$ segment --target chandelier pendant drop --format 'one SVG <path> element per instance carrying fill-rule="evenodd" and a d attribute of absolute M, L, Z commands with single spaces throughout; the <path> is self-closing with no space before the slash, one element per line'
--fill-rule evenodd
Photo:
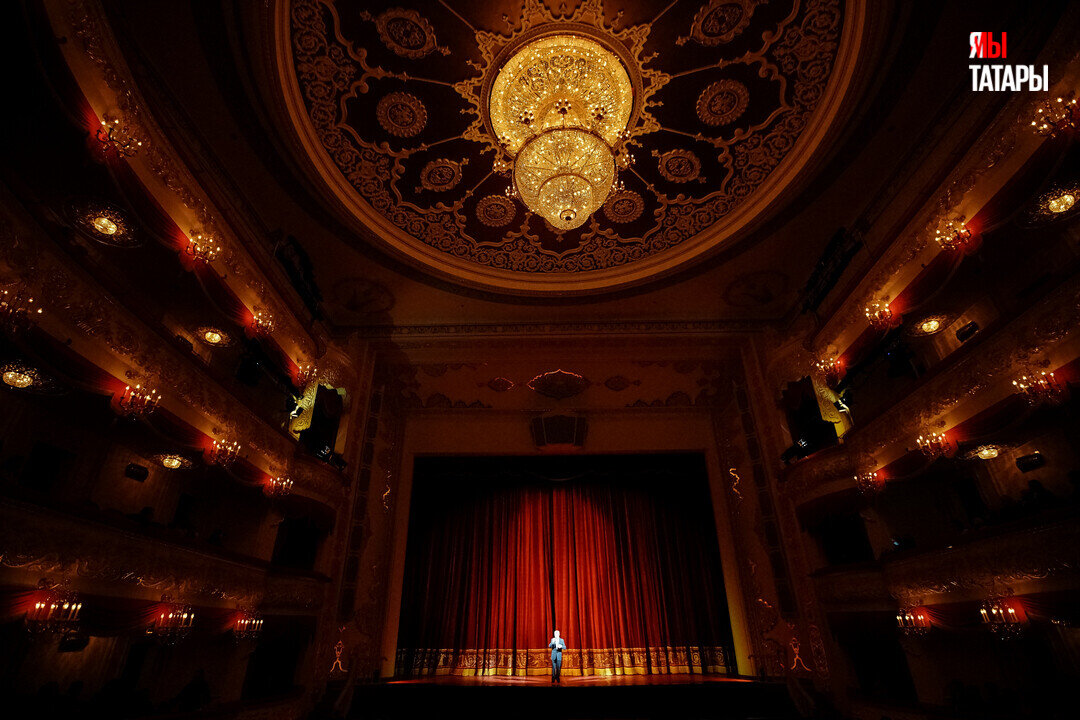
<path fill-rule="evenodd" d="M 573 35 L 554 35 L 535 40 L 514 53 L 497 74 L 491 90 L 489 104 L 491 126 L 506 155 L 496 158 L 495 170 L 512 176 L 508 196 L 517 198 L 557 229 L 570 230 L 580 226 L 603 205 L 616 183 L 617 168 L 627 168 L 633 160 L 626 147 L 634 101 L 633 90 L 627 71 L 618 58 L 595 41 Z"/>

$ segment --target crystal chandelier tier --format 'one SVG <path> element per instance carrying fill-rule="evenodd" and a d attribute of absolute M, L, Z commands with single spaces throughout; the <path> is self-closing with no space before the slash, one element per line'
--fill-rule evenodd
<path fill-rule="evenodd" d="M 511 173 L 512 194 L 558 229 L 573 229 L 585 223 L 589 216 L 602 206 L 616 182 L 617 167 L 627 167 L 632 160 L 625 145 L 634 102 L 633 89 L 625 67 L 614 54 L 590 39 L 572 35 L 554 35 L 535 40 L 514 53 L 498 72 L 490 92 L 489 111 L 492 128 L 506 156 L 496 159 L 496 170 Z"/>

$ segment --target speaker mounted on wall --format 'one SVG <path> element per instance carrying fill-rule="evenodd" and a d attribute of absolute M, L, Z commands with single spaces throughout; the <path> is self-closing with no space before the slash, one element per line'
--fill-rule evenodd
<path fill-rule="evenodd" d="M 534 443 L 541 451 L 561 451 L 579 449 L 583 446 L 587 431 L 587 419 L 580 416 L 556 415 L 544 415 L 531 419 L 531 430 Z"/>

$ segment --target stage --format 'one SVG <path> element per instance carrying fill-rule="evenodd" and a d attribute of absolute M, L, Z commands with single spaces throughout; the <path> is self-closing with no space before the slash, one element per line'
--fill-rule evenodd
<path fill-rule="evenodd" d="M 552 685 L 549 677 L 519 677 L 497 676 L 473 677 L 445 676 L 422 680 L 401 680 L 356 687 L 348 717 L 388 719 L 433 717 L 506 718 L 557 718 L 563 720 L 608 718 L 630 720 L 691 718 L 697 720 L 794 720 L 798 717 L 785 684 L 721 676 L 683 675 L 636 675 L 632 676 L 590 676 L 564 677 L 561 685 Z"/>

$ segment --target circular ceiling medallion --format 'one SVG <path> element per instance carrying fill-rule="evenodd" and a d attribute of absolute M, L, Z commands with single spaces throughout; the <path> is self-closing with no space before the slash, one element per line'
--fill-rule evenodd
<path fill-rule="evenodd" d="M 141 241 L 135 232 L 127 214 L 113 204 L 96 200 L 83 199 L 70 202 L 66 208 L 66 214 L 71 224 L 85 236 L 101 244 L 121 248 L 133 248 L 140 245 Z"/>
<path fill-rule="evenodd" d="M 477 204 L 475 213 L 478 220 L 489 227 L 503 227 L 511 223 L 517 212 L 517 205 L 507 197 L 496 195 L 489 195 L 480 200 Z"/>
<path fill-rule="evenodd" d="M 631 190 L 622 190 L 624 191 L 613 192 L 608 198 L 604 205 L 604 213 L 608 219 L 615 223 L 628 223 L 638 219 L 644 209 L 644 202 L 640 194 Z"/>
<path fill-rule="evenodd" d="M 517 294 L 584 294 L 640 284 L 704 257 L 761 226 L 806 179 L 805 173 L 839 118 L 867 24 L 865 0 L 793 2 L 789 13 L 761 12 L 756 0 L 701 1 L 695 14 L 664 12 L 657 19 L 614 22 L 601 1 L 574 4 L 569 10 L 549 0 L 523 1 L 519 10 L 505 6 L 509 23 L 483 3 L 434 4 L 403 0 L 376 15 L 363 0 L 280 0 L 279 67 L 302 162 L 359 242 L 374 242 L 396 257 L 467 286 Z M 572 145 L 586 166 L 567 174 L 551 159 Z M 618 192 L 613 161 L 641 199 Z M 571 138 L 537 130 L 568 131 L 571 126 L 586 133 Z M 612 84 L 584 85 L 584 77 L 609 77 Z M 635 6 L 624 17 L 645 18 L 655 15 Z M 504 199 L 509 184 L 519 191 L 522 203 Z M 549 43 L 578 49 L 539 53 Z M 532 150 L 528 168 L 511 160 Z M 585 134 L 602 142 L 591 150 Z M 547 203 L 553 212 L 529 210 Z"/>
<path fill-rule="evenodd" d="M 696 112 L 700 120 L 710 126 L 719 126 L 732 123 L 744 113 L 749 103 L 749 92 L 745 85 L 735 80 L 726 79 L 712 83 L 703 90 L 696 103 Z"/>
<path fill-rule="evenodd" d="M 424 129 L 427 121 L 427 111 L 422 101 L 414 95 L 404 92 L 394 92 L 383 97 L 376 106 L 376 117 L 382 128 L 392 135 L 405 138 L 416 136 Z"/>

